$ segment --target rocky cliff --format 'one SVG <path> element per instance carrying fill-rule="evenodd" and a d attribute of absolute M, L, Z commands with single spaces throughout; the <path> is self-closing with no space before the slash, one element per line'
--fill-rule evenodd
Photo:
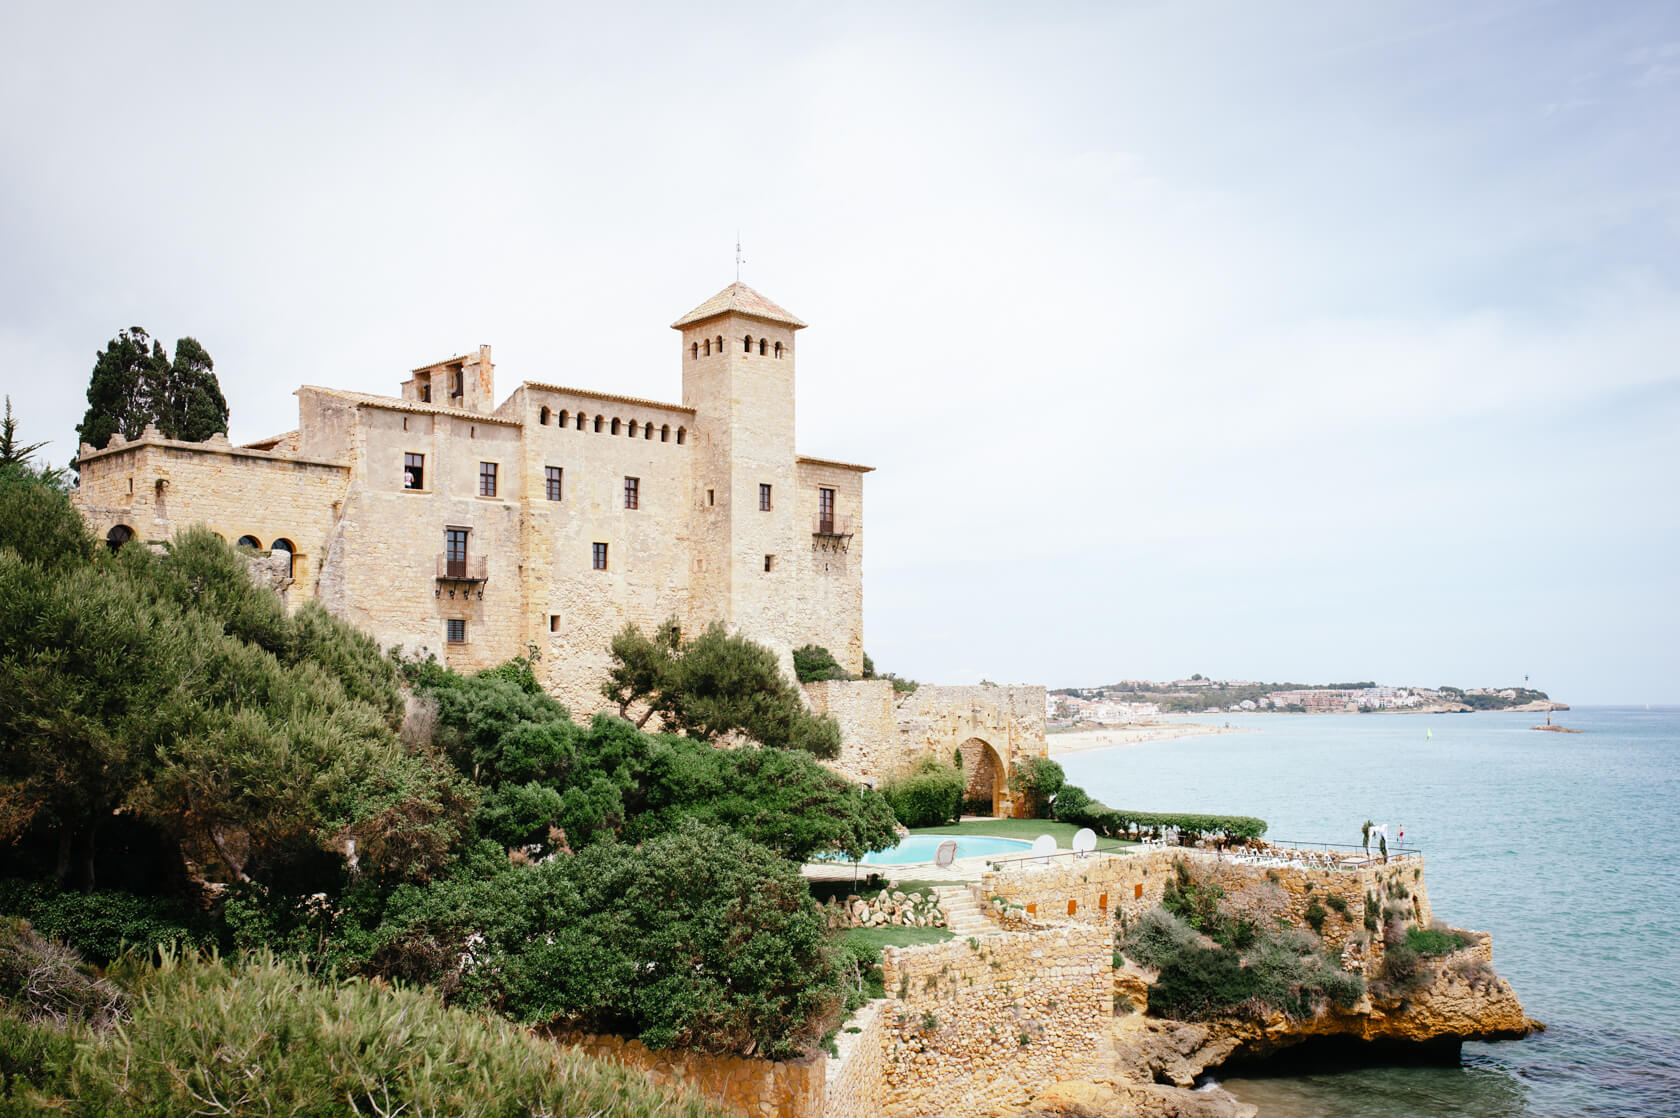
<path fill-rule="evenodd" d="M 1047 1087 L 1027 1108 L 1013 1112 L 1016 1118 L 1250 1118 L 1256 1111 L 1220 1089 L 1190 1090 L 1205 1072 L 1224 1066 L 1294 1058 L 1310 1064 L 1314 1059 L 1339 1063 L 1384 1059 L 1441 1061 L 1455 1059 L 1462 1041 L 1518 1039 L 1544 1027 L 1527 1016 L 1510 985 L 1491 970 L 1491 939 L 1484 933 L 1476 933 L 1475 943 L 1433 962 L 1424 982 L 1403 996 L 1367 996 L 1347 1011 L 1329 1007 L 1311 1018 L 1296 1020 L 1276 1013 L 1261 1021 L 1239 1016 L 1192 1023 L 1133 1014 L 1115 1018 L 1111 1027 L 1113 1062 L 1108 1074 Z M 1146 997 L 1145 986 L 1134 967 L 1130 973 L 1116 972 L 1117 986 L 1137 1005 Z"/>

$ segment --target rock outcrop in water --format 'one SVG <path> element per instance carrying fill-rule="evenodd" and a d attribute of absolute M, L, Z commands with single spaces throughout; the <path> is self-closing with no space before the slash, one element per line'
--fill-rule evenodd
<path fill-rule="evenodd" d="M 1510 984 L 1491 970 L 1491 936 L 1475 932 L 1475 943 L 1434 961 L 1425 982 L 1403 996 L 1367 996 L 1348 1011 L 1329 1007 L 1311 1018 L 1295 1020 L 1277 1013 L 1262 1021 L 1239 1016 L 1189 1022 L 1133 1014 L 1113 1020 L 1111 1075 L 1052 1085 L 1024 1109 L 1010 1113 L 1016 1118 L 1254 1118 L 1255 1109 L 1218 1088 L 1191 1089 L 1207 1072 L 1224 1067 L 1289 1060 L 1308 1066 L 1376 1062 L 1450 1062 L 1464 1041 L 1518 1039 L 1544 1027 L 1526 1015 Z M 1115 974 L 1135 1004 L 1146 985 L 1131 967 Z"/>

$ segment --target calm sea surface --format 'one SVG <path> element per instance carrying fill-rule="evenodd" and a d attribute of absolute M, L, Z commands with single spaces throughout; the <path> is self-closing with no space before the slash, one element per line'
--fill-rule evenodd
<path fill-rule="evenodd" d="M 1492 932 L 1495 968 L 1513 984 L 1529 1015 L 1547 1023 L 1548 1032 L 1523 1042 L 1465 1045 L 1462 1067 L 1365 1069 L 1315 1075 L 1223 1080 L 1223 1086 L 1261 1109 L 1262 1118 L 1409 1116 L 1680 1115 L 1680 708 L 1606 708 L 1558 713 L 1553 720 L 1587 731 L 1577 735 L 1530 731 L 1544 715 L 1489 713 L 1454 715 L 1232 715 L 1227 721 L 1252 732 L 1119 747 L 1060 757 L 1069 779 L 1114 807 L 1256 814 L 1270 821 L 1269 838 L 1357 843 L 1364 819 L 1399 826 L 1428 857 L 1427 882 L 1436 917 L 1456 926 Z"/>

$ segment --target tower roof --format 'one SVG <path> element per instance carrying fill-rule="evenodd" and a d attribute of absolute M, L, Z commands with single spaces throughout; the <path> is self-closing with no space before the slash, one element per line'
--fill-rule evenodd
<path fill-rule="evenodd" d="M 805 323 L 755 290 L 737 281 L 698 306 L 672 324 L 674 330 L 710 318 L 731 313 L 735 313 L 778 323 L 797 329 L 804 328 Z"/>

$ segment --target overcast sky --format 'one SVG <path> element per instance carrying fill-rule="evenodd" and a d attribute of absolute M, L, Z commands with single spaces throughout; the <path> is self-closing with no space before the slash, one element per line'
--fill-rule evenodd
<path fill-rule="evenodd" d="M 294 428 L 300 382 L 393 393 L 409 367 L 491 343 L 501 395 L 526 378 L 680 400 L 678 340 L 667 324 L 733 279 L 736 228 L 745 244 L 744 280 L 802 317 L 797 435 L 803 453 L 867 462 L 866 646 L 880 667 L 925 680 L 1079 684 L 1183 676 L 1536 686 L 1574 702 L 1680 702 L 1680 9 L 1670 3 L 1177 3 L 730 6 L 6 4 L 0 31 L 0 376 L 29 437 L 69 458 L 94 352 L 123 326 L 199 339 L 214 357 L 239 442 Z"/>

